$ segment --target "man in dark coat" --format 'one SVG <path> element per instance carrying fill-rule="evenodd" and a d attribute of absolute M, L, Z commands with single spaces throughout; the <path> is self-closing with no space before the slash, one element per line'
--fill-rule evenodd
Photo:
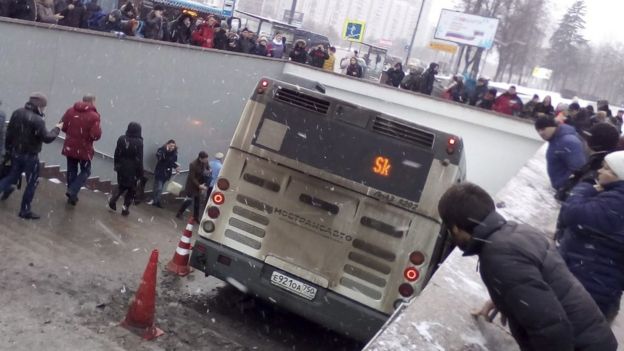
<path fill-rule="evenodd" d="M 94 29 L 98 31 L 107 32 L 113 32 L 111 31 L 119 32 L 123 31 L 121 20 L 122 14 L 120 10 L 117 9 L 112 11 L 108 14 L 99 19 L 97 25 Z"/>
<path fill-rule="evenodd" d="M 174 171 L 177 173 L 179 171 L 179 167 L 177 163 L 178 152 L 176 142 L 170 139 L 167 143 L 158 149 L 156 154 L 157 162 L 154 172 L 154 184 L 152 200 L 149 204 L 161 208 L 162 206 L 160 201 L 163 188 L 165 183 L 169 181 Z"/>
<path fill-rule="evenodd" d="M 586 158 L 582 140 L 573 127 L 564 124 L 560 125 L 551 117 L 539 117 L 535 122 L 534 126 L 541 138 L 549 143 L 548 148 L 546 153 L 547 169 L 551 184 L 556 191 L 563 187 L 572 173 L 580 169 L 586 162 Z"/>
<path fill-rule="evenodd" d="M 566 120 L 566 124 L 570 125 L 575 128 L 578 134 L 583 137 L 587 137 L 587 133 L 592 125 L 590 119 L 591 117 L 588 112 L 577 103 L 575 101 L 569 105 L 568 110 L 568 115 Z"/>
<path fill-rule="evenodd" d="M 63 123 L 63 127 L 62 131 L 67 135 L 63 146 L 62 153 L 67 159 L 67 190 L 66 195 L 70 205 L 75 206 L 78 201 L 78 193 L 89 177 L 91 173 L 91 161 L 94 155 L 94 150 L 93 143 L 101 138 L 100 116 L 95 107 L 95 95 L 88 94 L 83 97 L 82 102 L 76 102 L 72 107 L 67 110 L 62 119 Z M 80 167 L 80 173 L 78 173 L 78 167 Z"/>
<path fill-rule="evenodd" d="M 142 179 L 144 170 L 143 165 L 143 140 L 141 134 L 141 125 L 135 122 L 132 122 L 128 125 L 126 133 L 118 138 L 114 156 L 114 168 L 117 173 L 117 180 L 118 184 L 109 202 L 109 207 L 112 211 L 116 211 L 116 203 L 120 196 L 125 193 L 124 202 L 121 215 L 125 216 L 129 216 L 129 208 L 134 199 L 137 188 L 138 181 Z"/>
<path fill-rule="evenodd" d="M 477 106 L 476 105 L 478 101 L 483 99 L 485 95 L 488 91 L 488 82 L 487 78 L 483 77 L 479 77 L 476 84 L 475 88 L 471 93 L 469 96 L 468 101 L 469 105 L 473 106 Z"/>
<path fill-rule="evenodd" d="M 403 70 L 402 64 L 400 62 L 395 64 L 396 65 L 392 68 L 388 69 L 387 73 L 387 77 L 386 84 L 389 85 L 396 87 L 399 87 L 405 76 L 405 74 Z"/>
<path fill-rule="evenodd" d="M 308 57 L 306 50 L 306 44 L 305 40 L 299 39 L 295 42 L 294 46 L 289 55 L 289 57 L 291 61 L 300 63 L 305 64 L 307 61 Z"/>
<path fill-rule="evenodd" d="M 325 60 L 329 59 L 329 55 L 326 51 L 322 44 L 319 44 L 316 48 L 310 51 L 310 62 L 312 66 L 319 68 L 323 68 L 323 67 Z"/>
<path fill-rule="evenodd" d="M 177 213 L 176 217 L 181 218 L 187 208 L 193 203 L 193 218 L 197 224 L 201 218 L 200 217 L 200 209 L 202 192 L 206 191 L 208 187 L 206 183 L 204 175 L 209 161 L 209 156 L 205 151 L 201 151 L 198 155 L 197 159 L 190 163 L 189 170 L 185 186 L 185 190 L 187 198 L 185 199 Z"/>
<path fill-rule="evenodd" d="M 454 242 L 464 252 L 464 256 L 478 255 L 480 274 L 492 300 L 482 309 L 482 314 L 487 315 L 495 308 L 508 319 L 512 335 L 522 351 L 570 350 L 579 351 L 616 351 L 617 342 L 609 326 L 592 298 L 570 272 L 552 242 L 534 228 L 506 220 L 496 212 L 493 199 L 482 188 L 470 183 L 463 183 L 452 187 L 443 195 L 438 205 L 439 214 Z"/>
<path fill-rule="evenodd" d="M 86 28 L 88 19 L 87 15 L 87 11 L 85 7 L 80 0 L 69 0 L 67 7 L 60 14 L 64 17 L 58 21 L 60 25 L 62 25 L 77 28 Z"/>
<path fill-rule="evenodd" d="M 420 92 L 427 95 L 431 95 L 433 91 L 433 88 L 435 80 L 435 76 L 438 72 L 438 64 L 432 62 L 427 70 L 423 74 L 421 80 L 420 88 Z"/>
<path fill-rule="evenodd" d="M 624 218 L 623 212 L 624 206 L 624 151 L 609 153 L 604 159 L 604 165 L 598 172 L 598 184 L 582 182 L 575 187 L 561 209 L 560 218 L 565 230 L 560 242 L 560 252 L 570 270 L 583 285 L 593 298 L 608 321 L 613 321 L 619 310 L 624 283 Z"/>
<path fill-rule="evenodd" d="M 17 109 L 13 114 L 7 127 L 6 142 L 6 149 L 11 152 L 12 158 L 11 162 L 12 166 L 9 174 L 0 180 L 0 193 L 3 193 L 3 199 L 7 198 L 10 193 L 14 190 L 12 186 L 16 183 L 21 174 L 25 172 L 27 184 L 25 188 L 19 213 L 19 217 L 26 219 L 40 219 L 39 215 L 31 211 L 31 203 L 34 197 L 39 178 L 39 162 L 38 155 L 41 151 L 43 143 L 52 143 L 59 134 L 63 124 L 59 123 L 50 132 L 46 129 L 43 112 L 47 104 L 47 99 L 42 93 L 32 93 L 24 108 Z"/>
<path fill-rule="evenodd" d="M 495 100 L 498 92 L 495 88 L 490 88 L 485 94 L 482 99 L 478 100 L 476 104 L 477 107 L 482 108 L 487 110 L 491 110 Z"/>
<path fill-rule="evenodd" d="M 245 28 L 241 31 L 241 35 L 238 41 L 239 52 L 245 53 L 248 54 L 252 54 L 255 50 L 256 43 L 253 39 L 253 34 L 249 29 Z"/>
<path fill-rule="evenodd" d="M 183 13 L 174 21 L 170 25 L 170 40 L 177 43 L 184 44 L 190 44 L 192 34 L 191 25 L 192 23 L 190 14 Z"/>
<path fill-rule="evenodd" d="M 12 18 L 33 21 L 37 20 L 37 9 L 36 0 L 3 0 L 4 6 L 4 10 L 7 14 L 7 16 Z"/>
<path fill-rule="evenodd" d="M 145 20 L 144 35 L 145 39 L 164 40 L 167 23 L 163 16 L 164 8 L 158 4 L 154 6 L 153 10 L 148 13 Z"/>

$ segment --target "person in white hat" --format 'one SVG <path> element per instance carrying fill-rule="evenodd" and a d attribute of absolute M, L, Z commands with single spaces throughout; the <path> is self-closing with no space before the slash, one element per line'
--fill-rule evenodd
<path fill-rule="evenodd" d="M 597 184 L 582 182 L 573 188 L 568 199 L 562 206 L 560 219 L 566 228 L 561 239 L 559 249 L 569 269 L 583 285 L 592 297 L 608 321 L 613 321 L 619 310 L 621 297 L 624 286 L 624 273 L 621 269 L 624 265 L 624 150 L 606 155 L 602 168 L 598 170 Z"/>
<path fill-rule="evenodd" d="M 214 155 L 215 159 L 209 162 L 209 164 L 211 171 L 211 179 L 210 184 L 208 190 L 208 194 L 210 194 L 218 178 L 223 165 L 224 154 L 220 152 L 218 152 Z"/>

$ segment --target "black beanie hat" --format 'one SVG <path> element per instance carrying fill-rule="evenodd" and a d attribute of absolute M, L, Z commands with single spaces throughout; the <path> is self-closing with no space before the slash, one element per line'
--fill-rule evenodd
<path fill-rule="evenodd" d="M 613 151 L 617 147 L 619 140 L 619 133 L 616 127 L 608 123 L 598 123 L 589 129 L 588 134 L 589 136 L 587 141 L 590 148 L 594 151 L 600 152 L 603 151 Z"/>
<path fill-rule="evenodd" d="M 534 124 L 536 130 L 540 130 L 544 129 L 548 127 L 557 127 L 557 123 L 553 117 L 544 116 L 537 118 L 537 119 Z"/>

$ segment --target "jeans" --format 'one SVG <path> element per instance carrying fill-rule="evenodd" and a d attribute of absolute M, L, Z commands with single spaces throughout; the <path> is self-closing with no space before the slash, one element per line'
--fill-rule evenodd
<path fill-rule="evenodd" d="M 80 160 L 68 157 L 67 158 L 67 191 L 71 198 L 76 198 L 80 190 L 84 185 L 89 177 L 91 173 L 91 160 Z M 78 175 L 78 166 L 80 166 L 80 172 Z"/>
<path fill-rule="evenodd" d="M 118 185 L 114 191 L 110 200 L 109 203 L 116 203 L 120 196 L 125 193 L 124 200 L 124 207 L 129 208 L 134 199 L 136 191 L 136 187 L 127 187 L 120 185 Z"/>
<path fill-rule="evenodd" d="M 154 179 L 153 194 L 153 202 L 155 205 L 160 203 L 162 193 L 166 180 L 156 178 Z"/>
<path fill-rule="evenodd" d="M 37 154 L 14 154 L 12 160 L 12 166 L 8 175 L 0 180 L 0 193 L 4 193 L 5 191 L 9 190 L 11 186 L 17 182 L 22 173 L 26 173 L 26 180 L 27 184 L 25 188 L 20 209 L 20 215 L 25 215 L 31 213 L 31 203 L 34 197 L 38 183 L 39 173 L 39 160 Z"/>

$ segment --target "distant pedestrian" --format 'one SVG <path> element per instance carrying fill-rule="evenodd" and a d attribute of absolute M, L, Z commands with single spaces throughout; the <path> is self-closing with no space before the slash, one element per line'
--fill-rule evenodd
<path fill-rule="evenodd" d="M 197 159 L 190 163 L 189 168 L 189 172 L 187 176 L 185 187 L 186 197 L 175 217 L 181 219 L 186 209 L 193 203 L 193 219 L 197 224 L 201 218 L 200 217 L 201 195 L 208 189 L 208 185 L 206 183 L 204 172 L 209 163 L 209 156 L 205 151 L 201 151 L 198 155 Z"/>
<path fill-rule="evenodd" d="M 506 92 L 502 94 L 496 99 L 492 108 L 493 110 L 502 114 L 513 115 L 518 115 L 522 111 L 523 105 L 522 101 L 518 96 L 516 92 L 516 87 L 512 85 Z"/>
<path fill-rule="evenodd" d="M 214 43 L 215 29 L 217 22 L 214 16 L 209 16 L 205 22 L 201 22 L 192 33 L 192 40 L 195 45 L 198 45 L 204 48 L 214 48 Z"/>
<path fill-rule="evenodd" d="M 315 67 L 319 68 L 323 68 L 323 66 L 325 62 L 325 60 L 329 59 L 329 55 L 322 44 L 319 44 L 317 47 L 310 51 L 309 55 L 310 57 L 310 64 Z"/>
<path fill-rule="evenodd" d="M 108 14 L 103 16 L 97 20 L 95 25 L 92 29 L 99 31 L 111 33 L 109 32 L 120 32 L 123 30 L 121 21 L 121 11 L 117 9 L 112 11 Z"/>
<path fill-rule="evenodd" d="M 144 36 L 146 39 L 161 40 L 165 39 L 165 32 L 167 29 L 167 23 L 163 15 L 164 9 L 162 5 L 156 4 L 153 8 L 147 15 L 145 19 L 144 30 Z M 122 8 L 122 10 L 122 16 L 124 13 Z"/>
<path fill-rule="evenodd" d="M 386 84 L 395 87 L 399 87 L 405 76 L 405 73 L 404 73 L 402 64 L 399 62 L 395 64 L 393 68 L 388 69 L 387 73 L 387 77 Z"/>
<path fill-rule="evenodd" d="M 269 56 L 274 58 L 281 59 L 283 58 L 284 54 L 285 48 L 283 40 L 282 41 L 283 37 L 279 32 L 277 33 L 276 33 L 269 47 Z"/>
<path fill-rule="evenodd" d="M 464 88 L 463 77 L 460 75 L 454 75 L 451 84 L 445 91 L 449 99 L 456 102 L 463 102 L 462 98 L 464 94 Z"/>
<path fill-rule="evenodd" d="M 220 50 L 226 50 L 227 45 L 228 41 L 227 32 L 225 28 L 217 26 L 215 29 L 214 40 L 214 48 Z"/>
<path fill-rule="evenodd" d="M 464 252 L 464 256 L 478 255 L 479 261 L 478 269 L 491 299 L 478 314 L 492 320 L 497 311 L 508 320 L 511 333 L 522 351 L 552 351 L 556 350 L 595 351 L 617 351 L 617 340 L 595 302 L 579 282 L 570 272 L 552 242 L 536 229 L 524 224 L 508 221 L 497 212 L 493 199 L 482 188 L 470 183 L 463 183 L 449 188 L 439 201 L 438 209 L 441 219 L 453 242 Z"/>
<path fill-rule="evenodd" d="M 491 110 L 495 101 L 497 94 L 497 90 L 494 88 L 490 88 L 481 99 L 477 101 L 476 106 L 483 109 L 490 110 Z"/>
<path fill-rule="evenodd" d="M 61 25 L 77 28 L 87 28 L 87 11 L 85 7 L 80 0 L 69 0 L 66 8 L 60 13 L 63 17 L 59 22 L 60 26 Z"/>
<path fill-rule="evenodd" d="M 124 195 L 124 201 L 121 214 L 128 217 L 130 206 L 135 198 L 138 182 L 144 177 L 143 158 L 143 139 L 141 133 L 141 125 L 135 122 L 130 122 L 124 135 L 119 137 L 116 146 L 114 158 L 114 168 L 117 173 L 117 186 L 113 192 L 108 204 L 109 208 L 115 212 L 117 208 L 116 203 L 121 195 Z"/>
<path fill-rule="evenodd" d="M 424 67 L 414 66 L 410 66 L 408 75 L 406 75 L 400 85 L 401 89 L 409 90 L 415 92 L 419 92 L 420 90 L 421 78 L 424 71 Z"/>
<path fill-rule="evenodd" d="M 258 41 L 258 42 L 253 52 L 254 55 L 266 57 L 269 55 L 268 45 L 268 41 L 266 37 L 261 37 Z"/>
<path fill-rule="evenodd" d="M 86 11 L 85 17 L 88 22 L 91 19 L 94 14 L 100 13 L 102 12 L 102 8 L 98 5 L 98 0 L 91 0 L 85 5 Z"/>
<path fill-rule="evenodd" d="M 57 24 L 59 20 L 63 19 L 63 16 L 57 13 L 55 13 L 53 0 L 37 0 L 36 12 L 37 16 L 36 21 L 46 23 L 53 24 Z"/>
<path fill-rule="evenodd" d="M 305 64 L 307 61 L 306 43 L 304 39 L 299 39 L 295 41 L 294 46 L 289 55 L 290 60 L 294 62 Z"/>
<path fill-rule="evenodd" d="M 363 74 L 363 72 L 362 68 L 358 63 L 356 58 L 354 57 L 353 56 L 350 60 L 350 64 L 347 66 L 346 75 L 349 76 L 357 78 L 362 78 Z"/>
<path fill-rule="evenodd" d="M 540 102 L 539 100 L 539 96 L 536 94 L 534 94 L 531 100 L 525 104 L 523 106 L 522 111 L 519 116 L 523 118 L 532 119 L 534 120 L 534 111 L 536 107 Z"/>
<path fill-rule="evenodd" d="M 479 100 L 482 100 L 485 95 L 488 91 L 488 79 L 484 77 L 479 77 L 476 83 L 476 85 L 474 89 L 468 96 L 468 101 L 469 105 L 473 106 L 477 106 L 476 105 Z"/>
<path fill-rule="evenodd" d="M 211 173 L 211 180 L 209 184 L 208 190 L 208 194 L 210 194 L 216 183 L 223 165 L 224 154 L 220 152 L 215 153 L 215 159 L 209 162 L 209 166 Z"/>
<path fill-rule="evenodd" d="M 544 116 L 553 116 L 553 118 L 555 114 L 554 112 L 554 108 L 552 104 L 552 100 L 551 96 L 548 95 L 544 97 L 543 101 L 537 104 L 536 105 L 533 110 L 533 118 L 536 118 Z"/>
<path fill-rule="evenodd" d="M 598 170 L 597 184 L 581 182 L 571 191 L 570 196 L 561 208 L 561 220 L 566 229 L 560 241 L 560 251 L 569 268 L 593 298 L 608 321 L 613 321 L 619 311 L 624 282 L 624 273 L 621 269 L 624 265 L 624 216 L 622 212 L 624 205 L 624 151 L 610 153 L 604 157 L 604 166 Z"/>
<path fill-rule="evenodd" d="M 228 40 L 228 42 L 226 48 L 227 51 L 236 52 L 241 52 L 241 47 L 240 49 L 239 43 L 240 37 L 235 33 L 231 32 L 227 34 Z"/>
<path fill-rule="evenodd" d="M 427 95 L 431 95 L 433 91 L 434 81 L 435 83 L 435 77 L 438 73 L 438 69 L 439 65 L 436 63 L 432 62 L 427 70 L 423 74 L 421 79 L 420 88 L 420 92 Z"/>
<path fill-rule="evenodd" d="M 162 208 L 161 199 L 162 192 L 165 183 L 170 180 L 175 171 L 176 175 L 179 171 L 179 167 L 177 163 L 178 151 L 175 140 L 171 139 L 164 145 L 158 149 L 156 155 L 157 163 L 154 172 L 154 184 L 152 197 L 152 201 L 147 204 Z"/>
<path fill-rule="evenodd" d="M 137 19 L 138 15 L 137 11 L 132 2 L 132 0 L 129 0 L 119 8 L 122 13 L 122 19 L 126 21 L 130 20 Z"/>
<path fill-rule="evenodd" d="M 246 27 L 241 31 L 241 35 L 239 39 L 238 47 L 240 48 L 240 52 L 247 54 L 251 54 L 254 52 L 256 44 L 253 38 L 254 36 L 252 32 L 247 28 Z"/>
<path fill-rule="evenodd" d="M 588 112 L 577 103 L 573 101 L 568 107 L 565 123 L 574 127 L 578 134 L 583 137 L 587 139 L 587 133 L 592 125 L 591 121 L 591 117 Z"/>
<path fill-rule="evenodd" d="M 330 72 L 334 72 L 335 68 L 336 56 L 335 57 L 336 52 L 336 48 L 332 46 L 332 47 L 329 48 L 328 57 L 324 62 L 323 65 L 323 69 Z"/>
<path fill-rule="evenodd" d="M 192 34 L 191 27 L 192 23 L 190 14 L 184 13 L 171 23 L 170 41 L 182 44 L 191 44 L 191 39 Z"/>
<path fill-rule="evenodd" d="M 37 0 L 16 0 L 10 1 L 4 0 L 0 2 L 0 8 L 3 8 L 3 12 L 9 17 L 12 18 L 33 21 L 37 20 Z"/>
<path fill-rule="evenodd" d="M 60 133 L 63 123 L 59 123 L 52 130 L 47 131 L 44 119 L 44 111 L 47 104 L 47 98 L 42 93 L 32 93 L 24 108 L 17 109 L 12 115 L 6 132 L 6 149 L 12 156 L 10 173 L 0 180 L 0 193 L 3 193 L 2 199 L 6 199 L 14 189 L 12 184 L 16 184 L 22 173 L 26 174 L 26 184 L 20 208 L 19 217 L 34 220 L 41 217 L 32 211 L 31 204 L 38 184 L 39 170 L 39 160 L 38 155 L 41 151 L 42 143 L 51 144 Z"/>
<path fill-rule="evenodd" d="M 94 150 L 93 143 L 101 138 L 102 131 L 100 125 L 100 116 L 95 106 L 96 99 L 94 95 L 88 94 L 83 97 L 82 102 L 77 102 L 70 108 L 65 113 L 62 119 L 63 125 L 62 131 L 67 135 L 63 146 L 62 153 L 67 159 L 67 189 L 66 194 L 69 204 L 75 206 L 78 201 L 78 194 L 81 188 L 87 181 L 91 173 L 91 164 L 94 154 Z M 77 172 L 80 166 L 80 173 Z"/>
<path fill-rule="evenodd" d="M 583 142 L 573 127 L 565 124 L 558 125 L 554 118 L 550 117 L 539 117 L 534 124 L 536 130 L 542 139 L 548 142 L 548 148 L 546 153 L 547 169 L 548 174 L 552 187 L 557 191 L 562 188 L 573 173 L 581 168 L 586 163 L 586 159 Z"/>

